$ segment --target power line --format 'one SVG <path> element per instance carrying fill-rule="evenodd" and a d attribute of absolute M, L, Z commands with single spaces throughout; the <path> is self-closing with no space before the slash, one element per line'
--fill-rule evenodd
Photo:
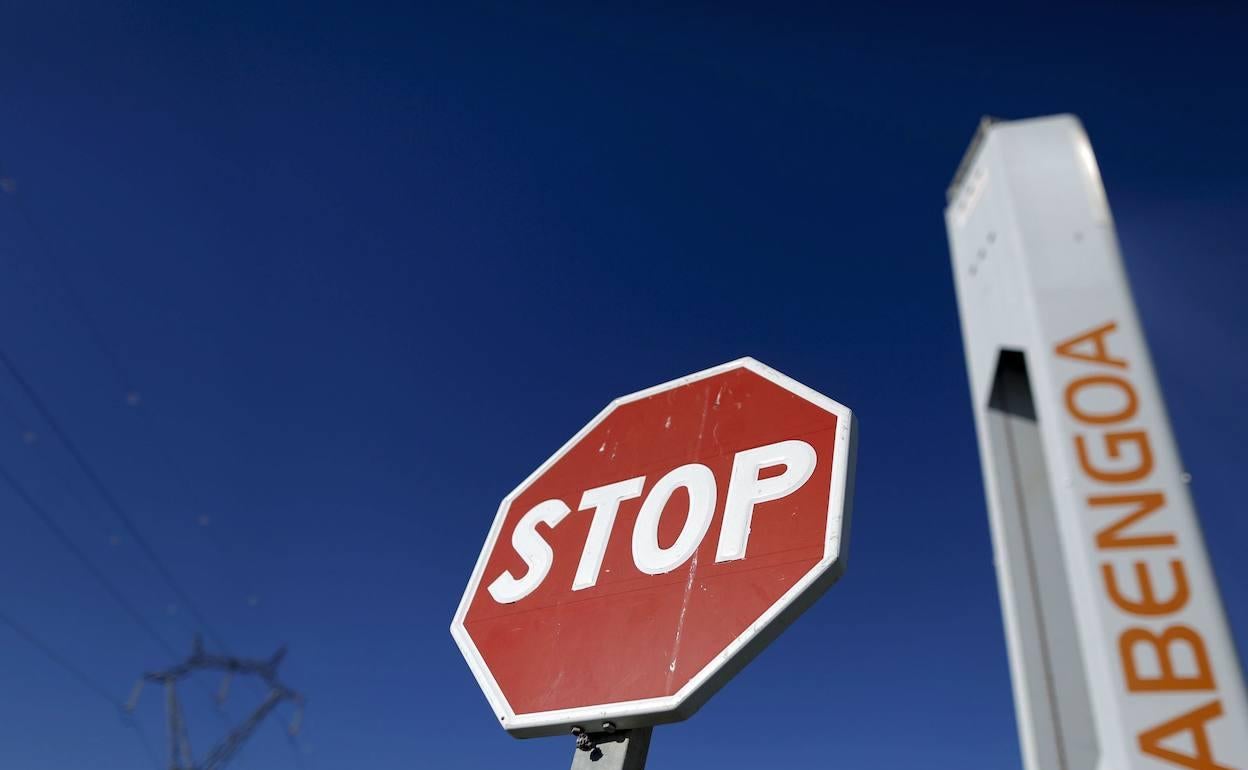
<path fill-rule="evenodd" d="M 0 609 L 0 622 L 10 627 L 17 635 L 37 649 L 52 662 L 64 670 L 74 679 L 85 688 L 120 711 L 122 706 L 105 688 L 57 652 L 14 618 Z"/>
<path fill-rule="evenodd" d="M 46 404 L 4 350 L 0 348 L 0 360 L 105 503 L 179 600 L 218 647 L 229 654 L 229 647 L 208 622 L 204 614 L 186 592 L 156 551 L 138 529 L 137 525 L 64 429 Z M 0 181 L 0 189 L 14 198 L 20 214 L 44 253 L 45 260 L 36 263 L 40 273 L 59 288 L 65 305 L 88 334 L 93 344 L 106 359 L 112 372 L 125 391 L 127 403 L 132 407 L 139 406 L 138 393 L 133 389 L 131 380 L 114 347 L 110 344 L 61 268 L 49 240 L 28 209 L 24 194 L 18 194 L 15 180 L 6 178 Z M 66 536 L 63 541 L 77 554 L 83 553 Z M 189 488 L 184 469 L 178 467 L 183 486 Z M 225 556 L 225 549 L 213 536 L 212 542 Z M 296 752 L 296 762 L 300 759 L 297 745 L 292 741 L 291 746 Z M 6 473 L 11 486 L 17 483 Z M 114 598 L 122 599 L 120 592 L 114 592 Z M 218 709 L 217 713 L 223 720 L 227 717 Z M 162 455 L 169 457 L 173 454 L 165 450 Z M 199 516 L 202 526 L 207 517 Z M 103 577 L 92 567 L 93 574 Z M 169 649 L 162 637 L 162 646 Z"/>
<path fill-rule="evenodd" d="M 0 478 L 36 516 L 54 536 L 58 542 L 70 552 L 102 587 L 146 634 L 171 657 L 176 658 L 178 654 L 171 645 L 155 627 L 151 625 L 137 608 L 104 573 L 56 520 L 2 464 L 0 464 Z M 227 715 L 218 710 L 218 714 L 222 720 L 228 721 Z M 203 691 L 211 697 L 211 693 L 205 690 Z"/>
<path fill-rule="evenodd" d="M 49 530 L 63 547 L 69 550 L 92 576 L 131 618 L 134 622 L 171 656 L 176 658 L 178 654 L 175 650 L 108 578 L 101 570 L 37 500 L 32 497 L 29 493 L 4 466 L 0 464 L 0 477 L 9 487 Z"/>
<path fill-rule="evenodd" d="M 191 613 L 204 631 L 217 646 L 228 653 L 228 647 L 207 621 L 204 615 L 187 593 L 123 507 L 52 413 L 46 404 L 24 376 L 6 352 L 0 347 L 0 361 L 17 383 L 45 422 L 56 436 L 102 499 L 179 600 Z"/>
<path fill-rule="evenodd" d="M 94 507 L 83 499 L 57 463 L 45 463 L 47 468 L 65 495 L 74 501 L 77 506 L 88 514 L 100 527 L 105 536 L 115 545 L 121 541 L 116 535 L 115 526 Z M 33 451 L 37 451 L 38 435 L 28 427 L 17 411 L 4 398 L 0 396 L 0 411 L 4 412 L 13 424 L 22 443 Z"/>
<path fill-rule="evenodd" d="M 118 347 L 110 341 L 87 307 L 63 267 L 57 251 L 31 210 L 28 193 L 11 177 L 3 177 L 0 191 L 13 199 L 15 209 L 35 240 L 35 246 L 42 252 L 43 260 L 32 260 L 48 289 L 58 290 L 65 306 L 88 334 L 91 342 L 105 358 L 115 378 L 125 391 L 127 403 L 132 407 L 139 407 L 139 398 L 129 371 L 118 354 Z M 155 430 L 149 428 L 149 432 L 161 457 L 171 464 L 174 474 L 188 496 L 194 499 L 198 497 L 192 490 L 184 467 L 173 459 L 175 455 Z M 188 607 L 214 642 L 224 649 L 225 645 L 219 635 L 213 632 L 195 606 L 188 602 Z M 219 539 L 205 531 L 205 535 L 223 556 L 230 556 Z M 206 530 L 211 520 L 207 515 L 197 515 L 196 519 L 202 530 Z M 254 586 L 238 586 L 254 605 Z M 186 597 L 180 594 L 180 598 L 186 604 Z M 181 590 L 175 587 L 175 593 L 182 594 Z M 192 510 L 201 506 L 193 503 Z"/>
<path fill-rule="evenodd" d="M 178 654 L 167 640 L 144 618 L 142 614 L 106 576 L 103 572 L 73 540 L 42 505 L 41 506 L 4 466 L 0 464 L 0 477 L 10 488 L 52 533 L 59 542 L 76 557 L 83 566 L 142 630 L 172 658 L 177 658 Z M 216 712 L 223 722 L 228 723 L 228 715 L 223 712 L 224 707 L 219 704 Z M 211 697 L 213 693 L 203 688 L 201 683 L 201 690 Z"/>
<path fill-rule="evenodd" d="M 60 544 L 74 556 L 101 586 L 145 633 L 172 658 L 176 659 L 179 655 L 168 641 L 146 619 L 134 605 L 91 559 L 83 549 L 75 543 L 68 533 L 4 466 L 0 464 L 0 478 L 9 487 L 49 530 Z M 215 711 L 223 722 L 228 723 L 228 715 L 223 712 L 223 706 L 219 705 Z M 211 697 L 212 693 L 201 686 L 201 690 Z"/>
<path fill-rule="evenodd" d="M 1 189 L 14 200 L 14 207 L 35 240 L 35 246 L 42 252 L 43 260 L 31 260 L 52 294 L 60 293 L 63 304 L 86 332 L 92 344 L 106 360 L 112 373 L 125 392 L 127 405 L 137 408 L 140 404 L 139 393 L 129 371 L 118 353 L 118 346 L 112 342 L 90 312 L 63 267 L 57 251 L 32 212 L 24 187 L 19 187 L 15 179 L 5 177 L 7 184 Z M 157 433 L 149 427 L 149 432 L 158 452 L 171 467 L 177 480 L 192 499 L 198 497 L 192 490 L 184 467 L 173 459 L 175 455 Z M 229 555 L 217 537 L 209 535 L 208 539 L 224 557 Z M 202 529 L 206 529 L 208 517 L 201 515 L 196 517 Z M 243 594 L 252 597 L 254 586 L 244 586 Z M 222 640 L 210 633 L 218 644 Z"/>
<path fill-rule="evenodd" d="M 204 631 L 221 649 L 229 653 L 228 647 L 207 621 L 202 613 L 128 515 L 77 446 L 64 430 L 41 398 L 5 351 L 0 347 L 0 361 L 5 367 L 104 501 L 136 543 L 156 568 L 182 605 L 186 606 Z M 154 629 L 69 536 L 7 470 L 0 466 L 0 476 L 48 527 L 62 544 L 74 554 L 110 594 L 145 631 L 157 641 L 170 657 L 176 659 L 179 655 L 167 641 Z M 218 714 L 224 721 L 227 716 L 217 709 Z"/>
<path fill-rule="evenodd" d="M 0 347 L 0 361 L 10 374 L 110 509 L 115 514 L 131 537 L 152 563 L 179 600 L 189 610 L 206 634 L 224 651 L 229 654 L 228 646 L 213 629 L 197 606 L 190 598 L 120 504 L 41 398 L 5 351 Z M 49 529 L 61 544 L 73 554 L 110 595 L 143 630 L 157 642 L 170 657 L 176 659 L 179 654 L 124 596 L 55 520 L 27 491 L 8 470 L 0 465 L 0 477 L 23 501 Z M 213 710 L 224 723 L 228 724 L 228 714 L 224 713 L 223 703 Z"/>
<path fill-rule="evenodd" d="M 145 732 L 140 724 L 124 712 L 124 706 L 113 697 L 106 689 L 6 612 L 0 610 L 0 622 L 8 626 L 22 639 L 42 653 L 46 658 L 63 670 L 85 689 L 110 705 L 122 716 L 123 725 L 133 730 L 145 753 L 154 767 L 160 770 L 160 763 Z"/>

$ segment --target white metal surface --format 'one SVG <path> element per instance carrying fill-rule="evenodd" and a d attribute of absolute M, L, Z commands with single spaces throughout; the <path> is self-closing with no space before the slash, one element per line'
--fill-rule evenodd
<path fill-rule="evenodd" d="M 1248 768 L 1248 712 L 1243 679 L 1169 422 L 1132 300 L 1095 158 L 1080 122 L 1071 116 L 983 124 L 949 192 L 946 216 L 988 503 L 1023 755 L 1028 770 Z"/>
<path fill-rule="evenodd" d="M 450 631 L 505 730 L 520 738 L 556 734 L 570 724 L 595 724 L 608 720 L 623 730 L 685 719 L 733 676 L 843 574 L 851 510 L 857 431 L 852 410 L 754 359 L 745 357 L 614 400 L 503 500 L 451 625 Z M 516 715 L 463 624 L 470 603 L 478 591 L 489 555 L 493 551 L 512 501 L 619 406 L 737 368 L 745 368 L 837 416 L 838 422 L 836 449 L 832 462 L 828 517 L 823 559 L 758 619 L 675 694 L 667 697 L 601 704 L 588 707 Z"/>

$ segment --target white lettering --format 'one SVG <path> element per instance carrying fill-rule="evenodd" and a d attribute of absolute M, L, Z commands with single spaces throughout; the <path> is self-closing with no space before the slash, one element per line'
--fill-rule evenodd
<path fill-rule="evenodd" d="M 572 586 L 574 591 L 591 587 L 596 584 L 619 506 L 622 501 L 640 496 L 646 478 L 642 476 L 585 491 L 580 502 L 580 510 L 594 508 L 595 512 Z"/>
<path fill-rule="evenodd" d="M 641 507 L 633 532 L 632 547 L 634 562 L 638 569 L 647 574 L 662 574 L 673 570 L 692 556 L 704 537 L 713 516 L 717 494 L 715 479 L 710 469 L 703 465 L 694 463 L 678 467 L 661 478 L 647 496 Z M 661 548 L 658 543 L 658 526 L 661 515 L 672 494 L 683 486 L 689 493 L 689 510 L 682 531 L 670 548 Z"/>
<path fill-rule="evenodd" d="M 787 496 L 798 489 L 810 478 L 816 463 L 816 452 L 808 443 L 798 440 L 789 440 L 740 452 L 735 456 L 725 506 L 724 518 L 716 553 L 716 563 L 745 558 L 754 506 L 759 503 L 775 500 Z M 785 469 L 782 473 L 765 479 L 759 479 L 761 469 L 783 465 Z"/>
<path fill-rule="evenodd" d="M 525 562 L 528 569 L 522 578 L 517 579 L 508 571 L 499 576 L 487 589 L 498 603 L 513 603 L 527 596 L 540 585 L 548 573 L 553 563 L 553 550 L 543 537 L 535 530 L 538 523 L 544 523 L 552 527 L 562 521 L 571 510 L 562 500 L 553 499 L 537 504 L 521 518 L 512 534 L 512 546 Z"/>

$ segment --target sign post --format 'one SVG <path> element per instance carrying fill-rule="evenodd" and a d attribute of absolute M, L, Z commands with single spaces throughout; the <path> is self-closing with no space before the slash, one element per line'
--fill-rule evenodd
<path fill-rule="evenodd" d="M 849 409 L 748 357 L 615 400 L 503 500 L 450 629 L 503 728 L 518 737 L 577 733 L 578 762 L 598 758 L 593 767 L 641 767 L 653 725 L 687 718 L 839 577 L 845 565 L 856 433 Z"/>
<path fill-rule="evenodd" d="M 990 519 L 1023 756 L 1028 770 L 1092 770 L 1099 768 L 1226 770 L 1248 768 L 1248 711 L 1242 675 L 1171 429 L 1125 274 L 1095 157 L 1083 128 L 1071 115 L 982 125 L 950 189 L 946 217 Z"/>
<path fill-rule="evenodd" d="M 652 733 L 652 727 L 639 727 L 624 731 L 615 731 L 596 733 L 583 733 L 577 736 L 577 747 L 572 764 L 572 770 L 641 770 L 645 765 Z"/>

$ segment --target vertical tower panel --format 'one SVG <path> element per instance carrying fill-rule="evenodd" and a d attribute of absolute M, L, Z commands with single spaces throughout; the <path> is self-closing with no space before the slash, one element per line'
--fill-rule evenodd
<path fill-rule="evenodd" d="M 982 125 L 950 188 L 946 217 L 988 505 L 1024 760 L 1028 770 L 1112 768 L 1248 768 L 1248 712 L 1241 673 L 1153 368 L 1134 308 L 1094 155 L 1080 123 L 1070 115 Z"/>

